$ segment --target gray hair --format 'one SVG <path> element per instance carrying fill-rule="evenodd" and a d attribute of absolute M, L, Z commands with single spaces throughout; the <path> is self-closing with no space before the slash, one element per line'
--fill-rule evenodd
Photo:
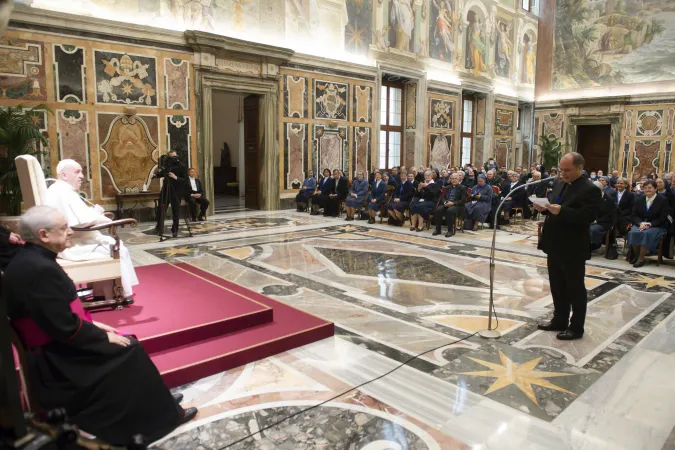
<path fill-rule="evenodd" d="M 432 171 L 430 170 L 426 170 L 424 173 L 425 178 L 427 175 L 432 176 Z"/>
<path fill-rule="evenodd" d="M 68 169 L 73 169 L 80 166 L 80 164 L 76 161 L 72 159 L 64 159 L 59 162 L 57 166 L 57 175 L 59 175 Z"/>
<path fill-rule="evenodd" d="M 616 182 L 617 183 L 622 182 L 627 186 L 628 186 L 628 182 L 627 178 L 623 177 L 619 177 Z"/>
<path fill-rule="evenodd" d="M 49 206 L 40 205 L 32 207 L 29 209 L 21 216 L 19 226 L 19 234 L 25 242 L 40 243 L 39 234 L 39 229 L 50 230 L 54 228 L 56 224 L 56 219 L 58 215 L 62 215 L 58 210 Z"/>
<path fill-rule="evenodd" d="M 496 171 L 495 169 L 491 169 L 486 173 L 491 173 L 495 175 L 496 175 Z"/>
<path fill-rule="evenodd" d="M 605 188 L 604 187 L 601 182 L 597 181 L 594 181 L 593 184 L 594 185 L 600 189 L 601 191 Z"/>
<path fill-rule="evenodd" d="M 539 171 L 535 171 L 532 173 L 532 177 L 541 177 L 541 173 Z"/>

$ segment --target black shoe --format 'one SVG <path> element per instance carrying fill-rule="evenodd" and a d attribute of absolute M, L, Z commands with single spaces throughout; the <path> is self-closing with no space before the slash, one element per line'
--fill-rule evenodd
<path fill-rule="evenodd" d="M 561 331 L 563 332 L 567 330 L 567 326 L 555 323 L 554 321 L 548 321 L 550 322 L 539 324 L 537 325 L 538 330 L 547 331 Z"/>
<path fill-rule="evenodd" d="M 176 404 L 180 404 L 182 401 L 184 396 L 183 395 L 183 394 L 178 393 L 176 394 L 172 394 L 173 399 Z"/>
<path fill-rule="evenodd" d="M 454 236 L 455 233 L 452 231 L 448 231 L 445 235 L 445 237 L 449 238 L 450 237 Z"/>
<path fill-rule="evenodd" d="M 198 219 L 201 223 L 202 222 L 206 220 L 204 216 L 199 216 Z"/>
<path fill-rule="evenodd" d="M 172 232 L 172 237 L 174 238 L 178 238 L 178 232 L 176 231 L 177 232 Z"/>
<path fill-rule="evenodd" d="M 575 340 L 580 339 L 583 337 L 583 333 L 581 333 L 571 330 L 572 329 L 567 329 L 567 330 L 557 334 L 557 339 L 562 340 Z"/>
<path fill-rule="evenodd" d="M 192 217 L 191 220 L 192 222 L 196 222 L 197 220 L 197 218 L 196 217 Z"/>
<path fill-rule="evenodd" d="M 134 304 L 134 299 L 131 297 L 126 297 L 122 303 L 123 306 L 128 306 Z"/>
<path fill-rule="evenodd" d="M 418 232 L 422 232 L 423 231 L 423 227 L 422 229 L 417 229 L 416 231 Z"/>
<path fill-rule="evenodd" d="M 439 230 L 434 230 L 434 233 L 433 231 L 432 236 L 440 235 L 441 233 L 441 231 Z"/>
<path fill-rule="evenodd" d="M 188 422 L 194 418 L 197 414 L 198 413 L 198 409 L 194 407 L 190 407 L 192 408 L 184 409 L 183 412 L 183 417 L 180 422 L 180 425 L 184 424 Z"/>
<path fill-rule="evenodd" d="M 412 227 L 411 225 L 410 230 L 411 231 L 415 231 L 415 227 Z"/>
<path fill-rule="evenodd" d="M 318 211 L 314 211 L 310 214 L 314 216 L 316 215 L 319 215 L 319 212 Z"/>
<path fill-rule="evenodd" d="M 641 260 L 643 261 L 636 261 L 633 265 L 634 268 L 639 268 L 644 266 L 646 262 L 646 260 Z"/>

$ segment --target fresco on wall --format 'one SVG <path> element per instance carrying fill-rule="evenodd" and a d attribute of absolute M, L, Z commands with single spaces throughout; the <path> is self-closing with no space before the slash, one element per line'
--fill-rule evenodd
<path fill-rule="evenodd" d="M 495 58 L 494 69 L 497 76 L 507 78 L 509 77 L 512 64 L 512 55 L 513 45 L 510 37 L 512 33 L 512 22 L 507 22 L 503 20 L 499 20 L 497 24 L 495 44 Z"/>
<path fill-rule="evenodd" d="M 553 69 L 553 89 L 564 89 L 635 83 L 675 80 L 675 54 L 672 50 L 675 45 L 675 4 L 670 0 L 559 0 L 556 6 Z"/>
<path fill-rule="evenodd" d="M 450 0 L 431 0 L 431 13 L 429 23 L 429 57 L 448 62 L 452 62 L 452 57 L 454 50 L 453 36 L 455 28 L 458 24 L 458 21 Z"/>
<path fill-rule="evenodd" d="M 467 14 L 467 22 L 465 40 L 465 68 L 473 71 L 474 76 L 479 76 L 481 72 L 487 72 L 486 59 L 485 32 L 480 16 L 473 10 L 469 10 Z"/>
<path fill-rule="evenodd" d="M 412 0 L 389 0 L 389 6 L 389 44 L 399 50 L 410 52 L 414 52 L 413 47 L 413 32 L 415 25 L 415 20 Z"/>
<path fill-rule="evenodd" d="M 372 2 L 360 0 L 346 0 L 346 5 L 348 17 L 348 22 L 345 28 L 345 49 L 349 52 L 367 56 L 372 36 Z"/>
<path fill-rule="evenodd" d="M 536 52 L 536 37 L 533 32 L 529 31 L 523 35 L 521 45 L 519 46 L 520 60 L 520 82 L 524 84 L 534 84 L 535 74 Z"/>

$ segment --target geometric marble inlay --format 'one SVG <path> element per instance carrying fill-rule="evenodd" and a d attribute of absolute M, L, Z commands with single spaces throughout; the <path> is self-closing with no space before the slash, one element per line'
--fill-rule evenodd
<path fill-rule="evenodd" d="M 11 38 L 2 38 L 0 42 L 0 98 L 17 99 L 24 99 L 42 101 L 47 100 L 45 62 L 43 57 L 44 51 L 42 43 Z"/>
<path fill-rule="evenodd" d="M 358 253 L 350 250 L 316 247 L 319 252 L 344 272 L 351 275 L 358 275 L 388 279 L 393 279 L 484 288 L 484 283 L 425 257 L 369 252 Z"/>
<path fill-rule="evenodd" d="M 478 331 L 487 329 L 488 323 L 488 317 L 484 316 L 450 315 L 440 315 L 436 316 L 424 316 L 425 320 L 430 320 L 467 333 L 472 334 Z M 515 329 L 524 323 L 523 322 L 500 317 L 498 323 L 493 318 L 492 328 L 497 330 L 504 334 Z"/>

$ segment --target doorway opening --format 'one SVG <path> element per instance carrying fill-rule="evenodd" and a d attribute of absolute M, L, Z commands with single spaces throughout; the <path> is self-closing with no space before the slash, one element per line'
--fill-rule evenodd
<path fill-rule="evenodd" d="M 241 211 L 245 209 L 259 209 L 259 173 L 258 104 L 258 95 L 243 94 L 214 89 L 212 97 L 212 127 L 214 202 L 215 214 Z"/>
<path fill-rule="evenodd" d="M 585 160 L 585 169 L 588 173 L 595 172 L 602 170 L 605 175 L 609 173 L 608 167 L 610 151 L 611 127 L 610 123 L 601 125 L 577 125 L 577 152 L 581 154 Z"/>

